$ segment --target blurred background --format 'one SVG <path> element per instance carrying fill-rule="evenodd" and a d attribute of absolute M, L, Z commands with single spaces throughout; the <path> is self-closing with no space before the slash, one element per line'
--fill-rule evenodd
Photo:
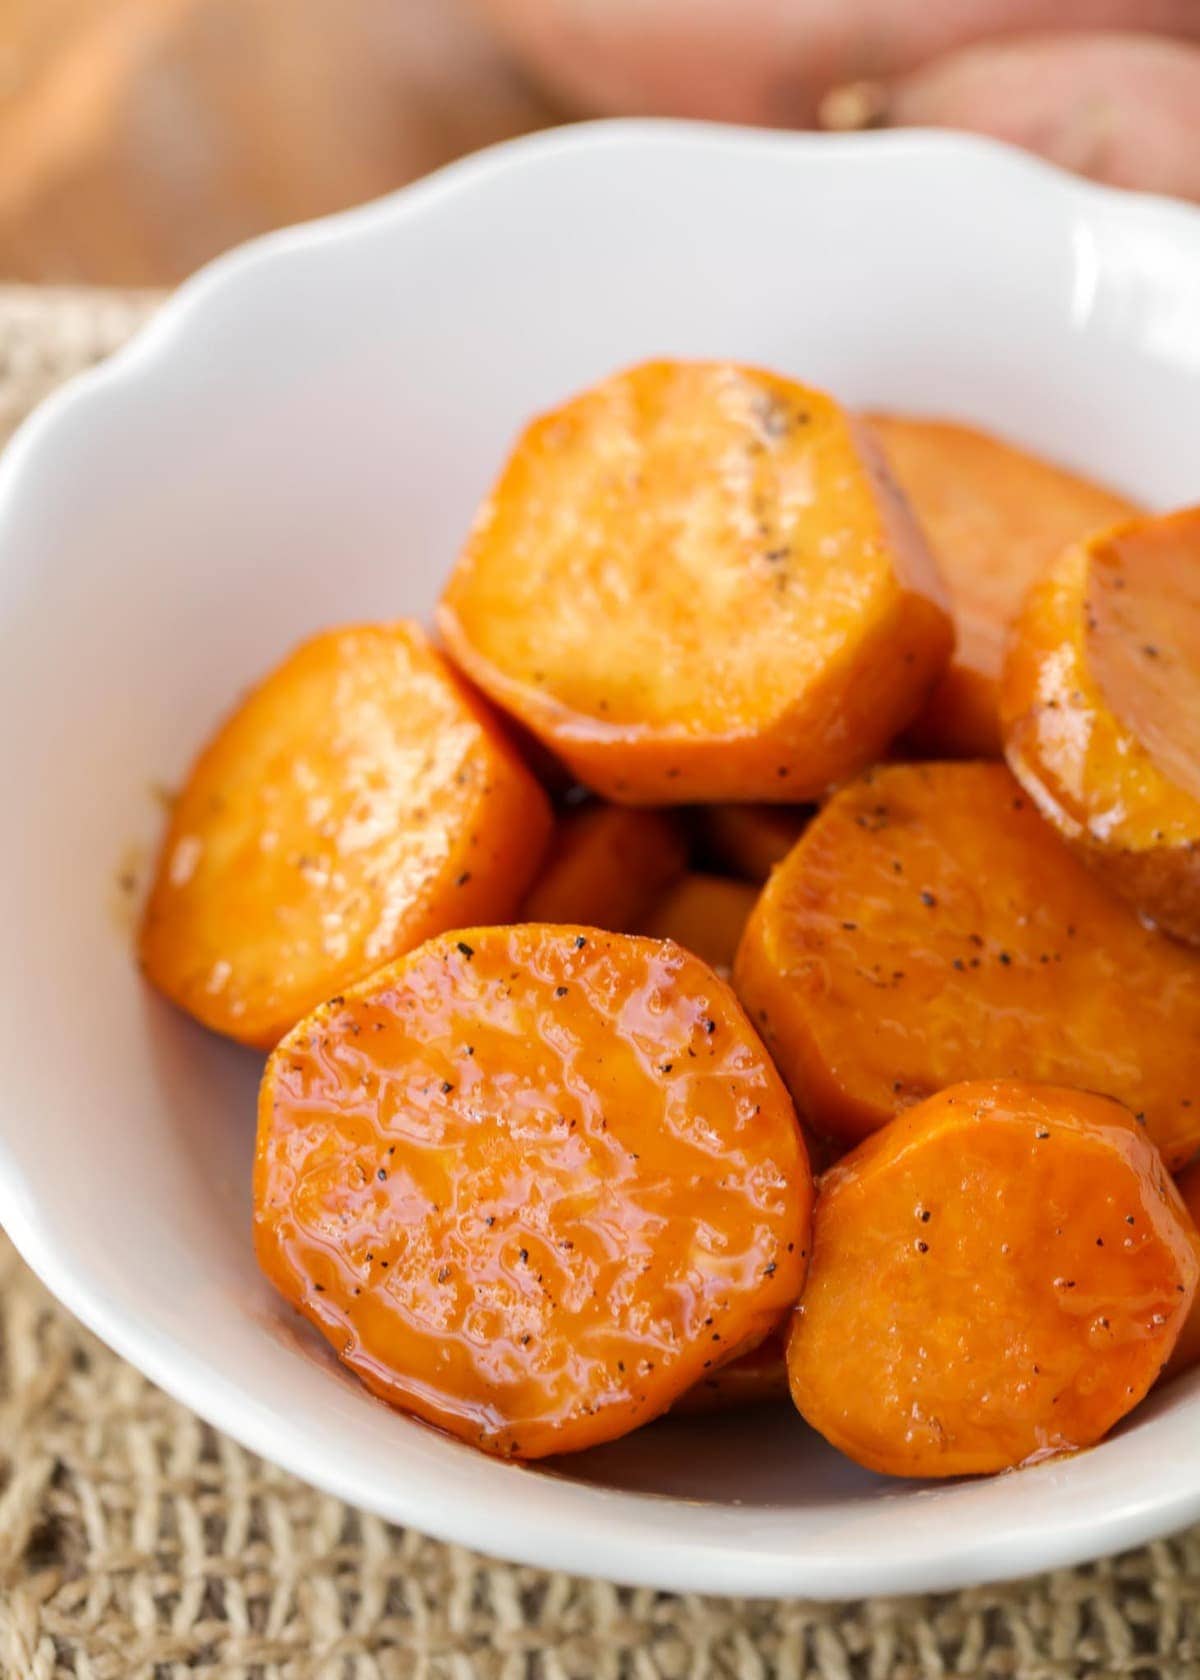
<path fill-rule="evenodd" d="M 137 286 L 170 285 L 215 253 L 257 232 L 374 197 L 482 144 L 562 121 L 607 114 L 675 114 L 786 127 L 853 128 L 929 124 L 996 134 L 1097 179 L 1200 199 L 1200 0 L 846 0 L 0 0 L 0 279 Z"/>

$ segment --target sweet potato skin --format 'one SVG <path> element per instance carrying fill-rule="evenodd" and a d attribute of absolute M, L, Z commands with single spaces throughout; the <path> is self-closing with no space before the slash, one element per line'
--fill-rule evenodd
<path fill-rule="evenodd" d="M 986 433 L 953 423 L 878 413 L 868 416 L 893 471 L 929 540 L 950 597 L 956 632 L 955 654 L 907 736 L 915 751 L 931 756 L 1002 757 L 1003 748 L 999 717 L 999 683 L 1007 634 L 1029 587 L 1068 544 L 1137 512 L 1130 501 Z"/>
<path fill-rule="evenodd" d="M 801 1290 L 808 1246 L 812 1178 L 788 1094 L 729 988 L 695 958 L 670 944 L 586 928 L 528 925 L 472 929 L 439 937 L 314 1013 L 276 1049 L 262 1083 L 255 1177 L 255 1250 L 268 1278 L 327 1337 L 343 1361 L 378 1395 L 498 1456 L 528 1459 L 575 1450 L 615 1437 L 665 1410 L 713 1366 L 763 1339 Z"/>
<path fill-rule="evenodd" d="M 552 817 L 544 794 L 516 756 L 488 710 L 412 623 L 329 630 L 301 645 L 248 696 L 204 748 L 175 803 L 140 932 L 139 956 L 151 983 L 210 1028 L 266 1050 L 322 999 L 443 928 L 509 916 L 516 908 L 548 838 Z"/>
<path fill-rule="evenodd" d="M 1077 851 L 1143 914 L 1182 939 L 1200 942 L 1200 594 L 1200 508 L 1129 521 L 1067 550 L 1029 594 L 1010 643 L 1001 687 L 1007 761 L 1044 815 Z"/>
<path fill-rule="evenodd" d="M 559 817 L 551 847 L 521 908 L 520 920 L 551 923 L 584 923 L 617 931 L 646 931 L 640 925 L 662 893 L 685 872 L 688 846 L 679 820 L 670 812 L 617 806 L 601 801 L 592 801 Z"/>
<path fill-rule="evenodd" d="M 1111 1095 L 1138 1112 L 1172 1168 L 1187 1161 L 1200 1143 L 1200 957 L 1144 925 L 1053 833 L 1004 766 L 989 762 L 883 766 L 833 797 L 768 883 L 746 929 L 735 965 L 735 986 L 789 1084 L 802 1114 L 817 1129 L 850 1143 L 883 1126 L 896 1111 L 966 1077 L 993 1077 L 1075 1085 Z"/>
<path fill-rule="evenodd" d="M 704 853 L 722 869 L 745 880 L 761 884 L 767 880 L 772 870 L 790 851 L 813 813 L 811 807 L 757 803 L 727 802 L 701 807 L 696 816 Z"/>
<path fill-rule="evenodd" d="M 660 897 L 654 909 L 644 917 L 640 931 L 657 938 L 670 939 L 701 958 L 723 976 L 730 974 L 744 928 L 758 896 L 754 887 L 745 882 L 694 870 L 684 875 Z"/>
<path fill-rule="evenodd" d="M 451 655 L 483 690 L 543 741 L 586 786 L 619 803 L 654 804 L 723 800 L 803 801 L 872 760 L 917 711 L 949 655 L 952 633 L 935 567 L 867 429 L 827 397 L 771 373 L 727 364 L 656 362 L 613 376 L 528 426 L 478 517 L 440 603 L 437 624 Z"/>
<path fill-rule="evenodd" d="M 832 96 L 823 113 L 834 127 L 869 119 L 871 124 L 962 129 L 988 135 L 1035 152 L 1059 165 L 1112 185 L 1195 200 L 1200 198 L 1200 167 L 1194 133 L 1195 111 L 1200 95 L 1200 52 L 1194 44 L 1158 39 L 1134 16 L 1126 32 L 1081 37 L 1056 32 L 1013 41 L 981 39 L 886 85 L 876 82 Z"/>
<path fill-rule="evenodd" d="M 679 1399 L 672 1409 L 673 1415 L 706 1415 L 789 1399 L 785 1341 L 783 1332 L 773 1332 L 763 1342 L 724 1366 L 709 1373 Z"/>
<path fill-rule="evenodd" d="M 936 1477 L 988 1473 L 1093 1445 L 1141 1400 L 1159 1374 L 1193 1302 L 1200 1269 L 1191 1219 L 1147 1137 L 1121 1105 L 1087 1092 L 1005 1082 L 959 1084 L 907 1112 L 842 1160 L 822 1180 L 815 1216 L 809 1278 L 789 1334 L 788 1363 L 793 1400 L 808 1422 L 856 1462 L 886 1475 Z"/>

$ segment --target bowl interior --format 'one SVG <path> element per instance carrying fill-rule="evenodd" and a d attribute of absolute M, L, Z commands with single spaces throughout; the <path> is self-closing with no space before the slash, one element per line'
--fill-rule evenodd
<path fill-rule="evenodd" d="M 0 1024 L 0 1218 L 68 1304 L 161 1382 L 262 1451 L 382 1512 L 510 1555 L 671 1585 L 841 1593 L 949 1583 L 987 1572 L 1019 1572 L 1087 1549 L 1103 1513 L 1138 1539 L 1154 1462 L 1200 1421 L 1196 1383 L 1168 1389 L 1098 1453 L 999 1482 L 934 1490 L 885 1484 L 833 1455 L 788 1412 L 662 1424 L 602 1450 L 535 1472 L 490 1464 L 367 1398 L 257 1276 L 249 1244 L 249 1177 L 258 1058 L 221 1044 L 145 992 L 131 961 L 132 896 L 122 877 L 143 879 L 168 789 L 232 698 L 307 631 L 338 621 L 427 613 L 479 498 L 524 418 L 611 369 L 649 355 L 721 356 L 761 362 L 864 403 L 981 421 L 1162 506 L 1195 497 L 1200 395 L 1200 230 L 1188 212 L 1082 189 L 993 148 L 927 139 L 847 144 L 620 125 L 508 149 L 370 211 L 269 242 L 204 277 L 132 353 L 54 406 L 16 445 L 0 485 L 0 740 L 8 820 L 0 833 L 0 907 L 6 981 Z M 1200 1470 L 1175 1479 L 1176 1501 L 1200 1496 Z"/>

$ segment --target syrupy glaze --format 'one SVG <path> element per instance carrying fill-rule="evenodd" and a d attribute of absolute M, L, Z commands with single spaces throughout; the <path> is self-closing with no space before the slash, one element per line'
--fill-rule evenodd
<path fill-rule="evenodd" d="M 577 927 L 526 926 L 469 930 L 437 939 L 303 1021 L 271 1058 L 262 1088 L 255 1182 L 255 1246 L 264 1271 L 376 1393 L 495 1454 L 525 1458 L 575 1450 L 618 1435 L 664 1410 L 701 1376 L 762 1338 L 799 1294 L 806 1262 L 811 1196 L 808 1162 L 790 1098 L 728 988 L 699 961 L 673 945 Z"/>
<path fill-rule="evenodd" d="M 851 1143 L 885 1124 L 897 1111 L 967 1077 L 1000 1077 L 1075 1085 L 1111 1095 L 1138 1112 L 1171 1165 L 1185 1162 L 1200 1144 L 1200 955 L 1144 926 L 1134 911 L 1064 846 L 1004 765 L 945 763 L 883 766 L 835 795 L 772 876 L 749 922 L 735 965 L 735 986 L 778 1062 L 802 1112 L 816 1128 Z"/>
<path fill-rule="evenodd" d="M 789 1335 L 788 1362 L 793 1399 L 807 1420 L 843 1452 L 869 1468 L 897 1476 L 949 1476 L 992 1472 L 1094 1444 L 1143 1398 L 1163 1367 L 1194 1299 L 1199 1268 L 1194 1225 L 1144 1133 L 1119 1105 L 1090 1093 L 1004 1082 L 956 1085 L 904 1115 L 831 1168 L 821 1182 L 808 1283 Z"/>

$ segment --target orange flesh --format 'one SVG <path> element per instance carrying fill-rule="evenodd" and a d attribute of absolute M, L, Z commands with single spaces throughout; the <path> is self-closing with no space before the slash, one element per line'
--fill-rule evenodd
<path fill-rule="evenodd" d="M 869 418 L 895 474 L 928 537 L 950 594 L 957 641 L 951 662 L 911 731 L 925 752 L 958 756 L 1001 756 L 1002 744 L 998 713 L 998 687 L 1007 632 L 1029 586 L 1065 546 L 1136 512 L 1133 504 L 1099 486 L 984 433 L 951 423 L 877 414 Z"/>
<path fill-rule="evenodd" d="M 963 1078 L 982 1076 L 1070 1084 L 1109 1094 L 1139 1112 L 1172 1166 L 1187 1161 L 1200 1143 L 1200 956 L 1153 931 L 1064 847 L 1002 765 L 948 763 L 883 767 L 834 796 L 768 883 L 746 930 L 735 966 L 735 984 L 805 1115 L 817 1129 L 851 1142 L 884 1125 L 896 1111 Z"/>
<path fill-rule="evenodd" d="M 322 999 L 443 928 L 512 915 L 538 862 L 552 826 L 548 802 L 487 711 L 414 624 L 331 630 L 304 643 L 251 693 L 200 754 L 175 805 L 141 930 L 140 955 L 145 973 L 158 988 L 208 1026 L 251 1045 L 268 1048 Z"/>
<path fill-rule="evenodd" d="M 1119 1105 L 1088 1093 L 1029 1085 L 983 1082 L 956 1086 L 910 1111 L 842 1160 L 822 1180 L 815 1216 L 810 1276 L 788 1340 L 788 1366 L 794 1402 L 811 1425 L 861 1465 L 890 1475 L 938 1477 L 991 1472 L 1094 1444 L 1145 1395 L 1168 1357 L 1195 1295 L 1199 1265 L 1193 1224 L 1146 1136 Z"/>
<path fill-rule="evenodd" d="M 261 1092 L 255 1184 L 255 1243 L 261 1267 L 375 1393 L 496 1455 L 524 1458 L 577 1450 L 622 1434 L 665 1410 L 712 1367 L 762 1339 L 800 1292 L 806 1260 L 812 1184 L 799 1128 L 787 1093 L 727 986 L 699 961 L 673 945 L 580 927 L 481 928 L 437 938 L 302 1022 L 270 1059 Z"/>
<path fill-rule="evenodd" d="M 680 825 L 670 813 L 628 808 L 595 801 L 561 817 L 548 855 L 520 910 L 520 920 L 585 923 L 617 931 L 646 931 L 638 925 L 658 896 L 686 867 L 687 851 Z"/>
<path fill-rule="evenodd" d="M 755 888 L 744 882 L 693 871 L 684 876 L 660 898 L 653 910 L 645 917 L 640 931 L 655 937 L 670 939 L 689 950 L 723 974 L 729 974 L 746 923 L 758 897 Z"/>
<path fill-rule="evenodd" d="M 766 372 L 724 364 L 657 362 L 614 376 L 528 426 L 478 518 L 439 607 L 438 625 L 451 653 L 476 681 L 556 752 L 588 787 L 628 804 L 733 798 L 795 801 L 816 794 L 833 778 L 870 761 L 916 711 L 948 655 L 951 637 L 934 568 L 909 513 L 880 470 L 875 442 L 828 397 Z"/>
<path fill-rule="evenodd" d="M 1200 605 L 1195 575 L 1200 562 L 1200 509 L 1133 522 L 1067 551 L 1030 593 L 1016 628 L 1005 667 L 1002 698 L 1008 762 L 1052 823 L 1139 910 L 1182 938 L 1200 940 L 1200 784 L 1194 755 L 1200 734 Z"/>
<path fill-rule="evenodd" d="M 1090 546 L 1085 619 L 1086 659 L 1102 695 L 1121 725 L 1137 739 L 1163 777 L 1200 805 L 1200 509 L 1123 528 Z"/>

